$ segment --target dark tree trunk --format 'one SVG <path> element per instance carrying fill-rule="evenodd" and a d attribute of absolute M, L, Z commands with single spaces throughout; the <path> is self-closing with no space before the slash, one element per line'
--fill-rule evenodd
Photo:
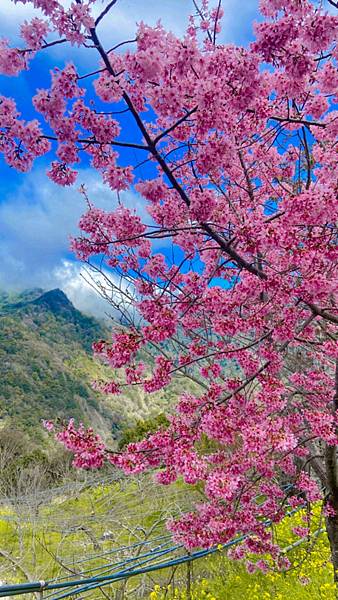
<path fill-rule="evenodd" d="M 337 585 L 338 583 L 338 515 L 326 517 L 326 528 L 331 550 L 331 558 L 334 570 L 334 580 Z"/>
<path fill-rule="evenodd" d="M 327 445 L 325 451 L 326 485 L 329 493 L 327 499 L 330 505 L 335 510 L 335 515 L 329 516 L 326 517 L 326 527 L 331 550 L 331 556 L 334 569 L 334 579 L 337 585 L 338 583 L 338 472 L 337 451 L 337 447 Z M 337 414 L 338 410 L 338 358 L 336 362 L 335 383 L 335 391 L 332 410 L 335 415 Z M 338 432 L 336 429 L 336 435 Z"/>

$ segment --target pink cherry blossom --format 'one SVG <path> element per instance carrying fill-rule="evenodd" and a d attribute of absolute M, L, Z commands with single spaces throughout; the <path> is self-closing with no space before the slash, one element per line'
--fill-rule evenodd
<path fill-rule="evenodd" d="M 33 18 L 30 23 L 26 21 L 22 24 L 21 29 L 21 35 L 24 40 L 29 48 L 36 50 L 40 48 L 43 42 L 43 41 L 49 30 L 49 26 L 47 21 L 37 18 Z"/>
<path fill-rule="evenodd" d="M 56 183 L 63 186 L 67 186 L 72 185 L 75 181 L 77 177 L 77 172 L 67 167 L 65 163 L 54 161 L 51 165 L 51 169 L 46 174 Z"/>

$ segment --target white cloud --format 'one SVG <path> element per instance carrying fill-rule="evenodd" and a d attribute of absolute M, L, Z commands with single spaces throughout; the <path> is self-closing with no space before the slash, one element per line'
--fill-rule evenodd
<path fill-rule="evenodd" d="M 93 315 L 97 317 L 105 318 L 110 317 L 115 318 L 119 318 L 121 313 L 117 308 L 120 307 L 129 314 L 132 315 L 134 311 L 129 300 L 134 296 L 134 290 L 132 286 L 128 285 L 126 281 L 121 281 L 114 275 L 105 270 L 101 272 L 94 271 L 83 265 L 67 260 L 62 260 L 61 264 L 54 269 L 50 275 L 50 281 L 49 288 L 58 287 L 64 291 L 75 307 L 87 314 Z"/>
<path fill-rule="evenodd" d="M 83 266 L 74 262 L 63 260 L 60 265 L 55 268 L 50 275 L 51 283 L 50 287 L 58 287 L 62 289 L 76 308 L 87 314 L 104 317 L 109 310 L 107 303 L 100 295 L 98 287 L 93 284 L 93 287 L 88 283 L 87 276 Z"/>
<path fill-rule="evenodd" d="M 78 223 L 81 216 L 87 209 L 83 196 L 78 192 L 79 183 L 84 183 L 88 190 L 88 195 L 93 204 L 108 211 L 114 210 L 117 204 L 117 195 L 103 184 L 98 174 L 88 169 L 80 172 L 77 185 L 67 188 L 60 188 L 48 179 L 43 170 L 36 168 L 26 176 L 21 187 L 9 193 L 0 205 L 0 225 L 1 229 L 0 250 L 0 287 L 21 289 L 38 285 L 45 288 L 52 283 L 51 274 L 69 251 L 69 238 L 79 232 Z M 123 203 L 140 214 L 143 219 L 146 215 L 141 199 L 134 192 L 126 192 L 121 195 Z"/>
<path fill-rule="evenodd" d="M 0 13 L 1 23 L 5 23 L 5 27 L 2 31 L 2 35 L 12 38 L 17 36 L 20 24 L 26 20 L 30 20 L 34 16 L 38 14 L 40 15 L 40 11 L 35 10 L 30 3 L 28 4 L 23 4 L 19 3 L 15 5 L 12 0 L 1 0 L 0 9 Z"/>
<path fill-rule="evenodd" d="M 121 40 L 125 37 L 129 38 L 134 36 L 136 28 L 136 24 L 142 21 L 153 26 L 160 19 L 165 28 L 171 31 L 177 35 L 182 35 L 185 30 L 188 17 L 192 10 L 192 4 L 191 0 L 163 0 L 159 3 L 149 0 L 140 2 L 140 0 L 120 0 L 112 9 L 107 18 L 105 18 L 100 26 L 100 33 L 105 41 L 112 41 L 113 34 L 118 34 Z M 100 12 L 100 5 L 96 5 L 96 11 Z"/>

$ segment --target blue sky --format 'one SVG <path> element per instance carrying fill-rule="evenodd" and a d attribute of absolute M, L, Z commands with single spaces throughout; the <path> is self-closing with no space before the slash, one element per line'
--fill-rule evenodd
<path fill-rule="evenodd" d="M 85 164 L 81 168 L 77 183 L 73 188 L 61 188 L 53 184 L 44 174 L 51 155 L 37 161 L 29 174 L 20 174 L 7 166 L 0 155 L 0 289 L 21 289 L 38 286 L 47 289 L 61 287 L 79 309 L 95 314 L 101 314 L 108 308 L 84 281 L 81 275 L 81 266 L 68 250 L 69 236 L 76 233 L 78 221 L 85 208 L 82 198 L 76 189 L 84 182 L 94 203 L 108 210 L 116 204 L 116 195 L 102 184 L 100 177 Z M 101 26 L 101 37 L 106 45 L 110 47 L 123 40 L 133 38 L 137 22 L 142 20 L 152 25 L 160 18 L 165 26 L 176 34 L 184 33 L 187 17 L 193 8 L 190 0 L 119 0 L 107 19 Z M 50 71 L 55 65 L 62 67 L 66 62 L 73 60 L 82 74 L 97 67 L 97 56 L 94 51 L 85 51 L 69 47 L 61 46 L 39 54 L 31 64 L 31 69 L 16 78 L 0 77 L 0 94 L 15 98 L 24 119 L 36 118 L 30 100 L 37 88 L 50 87 Z M 257 16 L 257 0 L 223 0 L 225 13 L 221 40 L 225 43 L 247 44 L 252 37 L 252 22 Z M 19 23 L 37 13 L 27 5 L 15 4 L 10 0 L 1 0 L 0 7 L 1 37 L 9 38 L 14 45 L 18 40 Z M 135 206 L 142 212 L 142 204 L 136 193 L 131 191 L 124 194 L 124 201 L 130 206 Z M 101 2 L 97 2 L 97 9 L 103 8 Z M 64 5 L 70 4 L 68 0 L 64 0 Z"/>

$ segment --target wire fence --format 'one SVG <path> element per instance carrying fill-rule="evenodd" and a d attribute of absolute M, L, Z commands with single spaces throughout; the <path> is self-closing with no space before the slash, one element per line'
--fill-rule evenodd
<path fill-rule="evenodd" d="M 174 543 L 170 534 L 156 527 L 156 523 L 151 526 L 142 539 L 108 548 L 101 547 L 99 552 L 89 552 L 78 547 L 77 552 L 86 552 L 83 556 L 64 557 L 60 563 L 62 570 L 58 575 L 45 581 L 35 581 L 0 586 L 0 597 L 18 596 L 32 594 L 44 600 L 61 600 L 65 598 L 87 595 L 96 590 L 134 578 L 149 576 L 154 573 L 170 569 L 174 570 L 181 565 L 205 558 L 214 554 L 221 550 L 226 550 L 244 541 L 247 536 L 241 535 L 220 546 L 204 549 L 198 549 L 192 553 L 187 552 L 183 545 Z M 56 510 L 56 521 L 53 525 L 54 531 L 59 527 L 63 528 L 72 526 L 76 529 L 76 520 L 81 518 L 90 523 L 102 524 L 106 523 L 112 509 L 118 527 L 118 517 L 126 513 L 134 519 L 138 516 L 140 521 L 154 512 L 154 507 L 147 507 L 142 514 L 142 500 L 135 491 L 128 497 L 130 501 L 126 505 L 126 495 L 121 502 L 116 502 L 120 495 L 116 488 L 112 498 L 112 487 L 123 478 L 114 475 L 103 479 L 90 478 L 71 486 L 66 486 L 53 490 L 53 498 L 68 493 L 80 492 L 87 487 L 98 485 L 103 489 L 107 486 L 107 491 L 98 498 L 98 505 L 109 512 L 92 516 L 91 522 L 88 515 L 77 515 L 74 523 L 74 515 L 65 518 L 63 505 Z M 175 510 L 185 510 L 191 506 L 191 497 L 186 494 L 186 490 L 176 490 L 175 501 Z M 134 482 L 146 496 L 154 492 L 154 488 L 149 479 L 135 478 Z M 167 491 L 160 491 L 156 485 L 156 497 L 157 503 L 161 499 L 168 504 Z M 284 552 L 288 552 L 303 543 L 302 539 L 284 548 Z M 302 506 L 285 514 L 291 516 L 303 508 Z M 318 529 L 310 536 L 315 537 L 322 533 L 324 529 Z M 1 520 L 12 519 L 14 515 L 2 515 Z M 23 515 L 19 525 L 22 526 L 27 518 Z M 263 524 L 269 528 L 273 523 L 268 520 Z M 292 485 L 285 485 L 285 491 L 292 489 Z M 163 516 L 158 522 L 162 524 L 164 520 Z"/>
<path fill-rule="evenodd" d="M 114 563 L 110 562 L 95 568 L 85 570 L 78 574 L 46 581 L 39 581 L 10 585 L 0 586 L 0 597 L 5 597 L 36 593 L 43 594 L 44 600 L 62 600 L 71 596 L 87 593 L 95 589 L 138 576 L 174 567 L 204 558 L 222 550 L 227 550 L 231 547 L 245 541 L 246 535 L 239 536 L 225 544 L 220 545 L 207 549 L 198 550 L 191 553 L 186 552 L 182 545 L 172 544 L 171 535 L 154 538 L 94 555 L 78 561 L 79 564 L 88 560 L 92 560 L 115 553 L 130 552 L 138 548 L 147 547 L 146 552 L 140 553 L 135 556 L 125 558 Z M 301 539 L 284 548 L 284 553 L 288 552 L 305 542 Z M 318 537 L 325 530 L 321 527 L 311 534 L 312 538 Z M 302 506 L 286 515 L 290 516 L 302 508 Z M 272 521 L 266 521 L 265 526 L 269 527 Z M 94 575 L 94 571 L 100 571 Z"/>

